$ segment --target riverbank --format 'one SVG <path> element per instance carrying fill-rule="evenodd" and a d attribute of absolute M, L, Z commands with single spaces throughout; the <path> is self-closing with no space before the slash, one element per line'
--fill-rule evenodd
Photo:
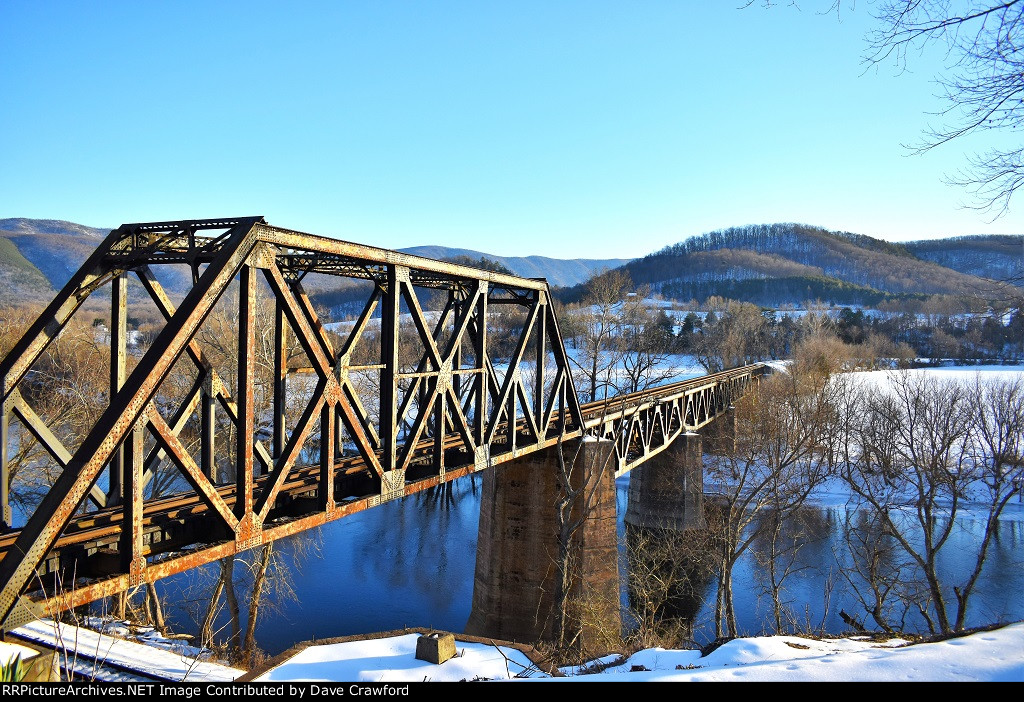
<path fill-rule="evenodd" d="M 482 680 L 585 682 L 708 682 L 712 681 L 825 682 L 1024 682 L 1024 621 L 940 641 L 913 644 L 903 639 L 879 641 L 864 637 L 814 639 L 789 635 L 737 638 L 703 655 L 697 650 L 646 649 L 626 658 L 613 655 L 587 666 L 561 669 L 562 677 L 552 677 L 515 650 L 478 642 L 457 641 L 457 656 L 437 666 L 415 659 L 416 634 L 348 640 L 342 643 L 309 644 L 257 671 L 243 671 L 69 625 L 54 626 L 53 622 L 36 622 L 34 629 L 52 628 L 68 660 L 93 656 L 106 659 L 123 674 L 143 674 L 170 681 L 205 682 L 236 679 L 242 675 L 258 681 L 404 682 L 446 682 Z M 17 647 L 0 643 L 0 663 Z"/>

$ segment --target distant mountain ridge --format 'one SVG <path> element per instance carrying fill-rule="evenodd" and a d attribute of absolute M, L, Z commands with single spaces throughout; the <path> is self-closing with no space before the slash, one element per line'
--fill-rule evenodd
<path fill-rule="evenodd" d="M 947 239 L 912 241 L 904 245 L 919 258 L 937 263 L 965 274 L 1006 280 L 1017 279 L 1019 284 L 1024 284 L 1024 235 L 975 235 L 951 237 Z"/>
<path fill-rule="evenodd" d="M 402 248 L 401 252 L 430 258 L 443 259 L 459 255 L 467 256 L 473 259 L 484 257 L 501 263 L 518 276 L 529 278 L 546 278 L 551 286 L 571 286 L 586 282 L 593 274 L 606 269 L 614 269 L 627 263 L 632 259 L 559 259 L 540 256 L 515 257 L 509 256 L 499 256 L 473 250 L 432 245 Z"/>
<path fill-rule="evenodd" d="M 583 282 L 604 269 L 623 267 L 637 285 L 646 285 L 668 297 L 686 301 L 716 295 L 771 305 L 817 299 L 844 304 L 874 304 L 888 297 L 924 294 L 985 294 L 997 281 L 1017 277 L 1017 285 L 1024 285 L 1024 236 L 965 236 L 897 244 L 859 234 L 832 231 L 801 224 L 769 224 L 730 228 L 695 236 L 639 259 L 557 259 L 540 256 L 513 257 L 492 255 L 474 250 L 440 246 L 415 246 L 401 251 L 434 258 L 449 258 L 458 255 L 495 260 L 522 277 L 545 277 L 554 286 L 566 286 L 562 299 L 580 299 Z M 22 302 L 47 303 L 110 231 L 58 220 L 0 218 L 0 303 Z M 182 294 L 190 283 L 187 274 L 169 270 L 158 273 L 168 289 Z M 329 305 L 329 289 L 312 291 Z"/>
<path fill-rule="evenodd" d="M 60 220 L 20 218 L 0 218 L 0 303 L 18 302 L 45 303 L 65 284 L 110 230 Z M 473 250 L 440 246 L 419 246 L 402 249 L 406 253 L 434 258 L 449 258 L 461 254 L 476 259 L 483 257 L 497 261 L 521 277 L 546 278 L 552 286 L 571 286 L 585 281 L 595 272 L 627 263 L 629 259 L 560 259 L 538 256 L 516 257 L 497 256 Z M 189 282 L 186 275 L 174 271 L 160 271 L 161 278 L 170 289 L 183 293 Z"/>
<path fill-rule="evenodd" d="M 70 278 L 109 231 L 60 220 L 45 220 L 22 218 L 0 219 L 0 282 L 4 284 L 0 294 L 1 302 L 47 302 Z"/>

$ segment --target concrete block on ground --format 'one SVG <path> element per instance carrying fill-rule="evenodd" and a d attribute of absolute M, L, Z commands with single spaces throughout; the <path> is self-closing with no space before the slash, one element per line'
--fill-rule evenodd
<path fill-rule="evenodd" d="M 455 639 L 453 633 L 433 632 L 429 634 L 421 635 L 417 640 L 415 658 L 435 664 L 442 664 L 456 655 Z"/>

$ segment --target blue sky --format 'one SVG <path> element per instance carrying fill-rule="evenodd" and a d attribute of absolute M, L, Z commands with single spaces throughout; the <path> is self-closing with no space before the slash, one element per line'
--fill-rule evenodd
<path fill-rule="evenodd" d="M 739 2 L 237 2 L 0 2 L 0 215 L 64 219 L 95 226 L 115 226 L 123 222 L 260 214 L 280 226 L 393 248 L 422 244 L 460 246 L 497 254 L 603 258 L 639 256 L 703 231 L 742 224 L 796 221 L 897 240 L 975 233 L 1020 233 L 1024 223 L 1016 208 L 1000 220 L 961 207 L 967 194 L 941 182 L 985 143 L 965 140 L 913 157 L 900 145 L 917 141 L 938 105 L 933 78 L 942 54 L 913 55 L 907 73 L 889 65 L 866 71 L 862 62 L 870 5 L 864 1 L 838 16 L 817 14 L 817 5 L 736 8 Z"/>

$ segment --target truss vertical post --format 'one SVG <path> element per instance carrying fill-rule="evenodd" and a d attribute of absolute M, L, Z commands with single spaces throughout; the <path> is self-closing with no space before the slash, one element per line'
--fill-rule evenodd
<path fill-rule="evenodd" d="M 564 377 L 559 389 L 559 407 L 558 430 L 559 434 L 565 434 L 567 424 L 568 400 L 568 386 L 572 385 L 572 391 L 575 392 L 575 388 L 574 383 L 570 369 L 566 366 Z"/>
<path fill-rule="evenodd" d="M 425 412 L 428 410 L 427 405 L 429 397 L 429 384 L 421 379 L 419 380 L 417 394 L 417 415 Z M 437 430 L 437 426 L 431 428 L 436 435 Z M 432 427 L 429 423 L 427 427 Z"/>
<path fill-rule="evenodd" d="M 10 504 L 10 472 L 9 468 L 10 412 L 7 402 L 3 402 L 0 408 L 0 532 L 12 528 L 12 516 Z"/>
<path fill-rule="evenodd" d="M 487 414 L 489 410 L 487 401 L 488 393 L 487 346 L 486 334 L 488 287 L 486 282 L 480 281 L 476 303 L 476 326 L 477 334 L 474 340 L 475 372 L 474 376 L 475 392 L 475 401 L 473 427 L 473 439 L 478 445 L 482 445 L 485 440 Z"/>
<path fill-rule="evenodd" d="M 123 483 L 122 520 L 119 549 L 122 572 L 128 573 L 131 586 L 141 584 L 145 562 L 143 554 L 143 476 L 145 457 L 144 445 L 146 421 L 144 414 L 129 434 L 129 438 L 124 447 L 129 449 L 126 458 L 123 462 Z"/>
<path fill-rule="evenodd" d="M 507 400 L 507 439 L 509 450 L 514 453 L 516 448 L 517 438 L 516 404 L 517 400 L 517 390 L 516 385 L 521 381 L 520 377 L 513 375 L 512 382 Z M 506 372 L 509 374 L 519 374 L 518 364 L 514 369 L 511 365 Z"/>
<path fill-rule="evenodd" d="M 113 276 L 111 292 L 110 357 L 110 376 L 109 397 L 113 398 L 124 384 L 126 373 L 127 351 L 127 275 L 123 273 Z M 116 501 L 122 495 L 122 477 L 125 472 L 125 448 L 123 444 L 115 449 L 109 465 L 109 478 L 107 494 L 108 500 Z"/>
<path fill-rule="evenodd" d="M 537 426 L 540 432 L 538 439 L 543 440 L 546 434 L 546 428 L 544 424 L 544 412 L 545 408 L 544 395 L 546 354 L 547 320 L 548 302 L 542 291 L 535 291 L 536 303 L 541 306 L 536 323 L 536 337 L 535 384 L 533 393 L 534 411 Z"/>
<path fill-rule="evenodd" d="M 335 505 L 334 492 L 334 483 L 336 440 L 335 436 L 336 424 L 336 403 L 330 402 L 325 402 L 321 410 L 320 429 L 320 468 L 318 498 L 319 508 L 324 511 L 333 511 Z"/>
<path fill-rule="evenodd" d="M 275 353 L 274 363 L 275 373 L 275 380 L 273 398 L 273 457 L 275 461 L 279 459 L 284 451 L 286 443 L 286 409 L 288 329 L 282 302 L 278 300 L 275 307 L 274 349 Z"/>
<path fill-rule="evenodd" d="M 470 302 L 462 298 L 453 300 L 452 305 L 453 313 L 452 318 L 453 322 L 453 326 L 457 325 L 466 307 Z M 454 339 L 454 347 L 452 350 L 452 369 L 457 372 L 462 366 L 462 345 L 461 340 Z M 452 387 L 454 396 L 461 399 L 462 381 L 461 374 L 455 372 L 452 377 Z M 449 294 L 454 296 L 454 292 Z"/>
<path fill-rule="evenodd" d="M 212 483 L 217 484 L 217 474 L 215 454 L 216 424 L 216 398 L 212 378 L 207 371 L 202 392 L 200 415 L 200 466 L 203 474 L 207 476 Z"/>
<path fill-rule="evenodd" d="M 387 288 L 383 295 L 381 331 L 381 366 L 379 417 L 382 454 L 382 466 L 385 471 L 394 470 L 397 466 L 397 376 L 399 362 L 398 331 L 401 293 L 400 289 L 399 267 L 395 265 L 387 265 Z"/>
<path fill-rule="evenodd" d="M 254 297 L 256 279 L 251 265 L 245 263 L 239 271 L 238 364 L 237 400 L 238 406 L 238 422 L 236 436 L 236 499 L 234 507 L 236 516 L 240 519 L 253 511 L 253 451 L 255 412 L 253 391 L 255 336 L 253 327 Z"/>
<path fill-rule="evenodd" d="M 435 428 L 434 443 L 434 448 L 435 464 L 438 469 L 438 474 L 444 476 L 444 440 L 446 432 L 446 404 L 447 392 L 442 386 L 438 391 L 436 398 L 434 409 L 434 424 Z M 435 382 L 440 383 L 443 381 L 439 378 Z"/>
<path fill-rule="evenodd" d="M 344 425 L 342 416 L 340 411 L 336 411 L 333 415 L 335 444 L 335 455 L 339 458 L 344 455 Z"/>

